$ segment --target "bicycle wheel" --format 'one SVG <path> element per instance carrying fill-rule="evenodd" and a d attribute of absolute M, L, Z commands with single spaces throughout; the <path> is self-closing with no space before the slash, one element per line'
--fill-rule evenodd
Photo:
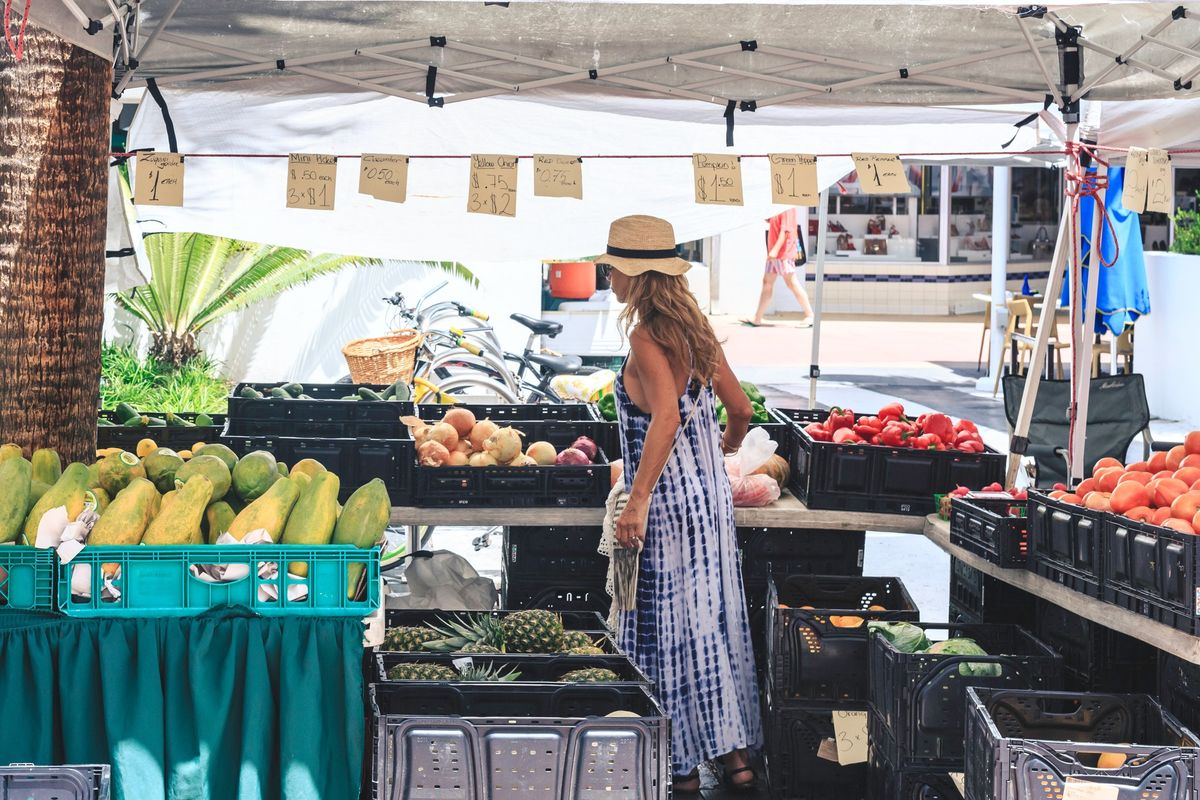
<path fill-rule="evenodd" d="M 504 385 L 483 375 L 461 374 L 437 385 L 438 390 L 441 394 L 459 397 L 465 397 L 489 399 L 500 402 L 514 404 L 520 402 L 517 394 Z M 429 391 L 420 402 L 426 402 L 431 399 L 436 403 L 437 393 Z"/>
<path fill-rule="evenodd" d="M 435 382 L 442 382 L 458 375 L 479 373 L 505 386 L 516 395 L 518 387 L 512 375 L 501 363 L 486 353 L 476 355 L 462 349 L 455 349 L 440 353 L 423 368 L 421 375 Z"/>

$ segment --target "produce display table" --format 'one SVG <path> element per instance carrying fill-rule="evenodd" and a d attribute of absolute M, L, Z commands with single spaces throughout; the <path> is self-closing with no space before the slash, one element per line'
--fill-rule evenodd
<path fill-rule="evenodd" d="M 925 519 L 920 516 L 810 509 L 788 492 L 771 505 L 761 508 L 735 508 L 737 525 L 741 527 L 796 528 L 854 531 L 868 530 L 920 534 L 925 531 Z M 426 508 L 393 506 L 391 520 L 394 525 L 491 526 L 600 526 L 604 517 L 604 508 L 496 508 L 490 507 Z"/>
<path fill-rule="evenodd" d="M 1193 664 L 1200 664 L 1200 637 L 1188 635 L 1173 628 L 1119 607 L 1087 596 L 1025 569 L 1001 567 L 966 550 L 950 543 L 950 523 L 931 514 L 925 521 L 924 535 L 952 556 L 977 570 L 1053 603 L 1084 618 L 1141 641 Z"/>

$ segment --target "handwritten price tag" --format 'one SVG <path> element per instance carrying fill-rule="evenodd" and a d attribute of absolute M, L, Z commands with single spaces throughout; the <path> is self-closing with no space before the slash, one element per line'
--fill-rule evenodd
<path fill-rule="evenodd" d="M 838 763 L 843 766 L 867 762 L 868 737 L 867 720 L 868 711 L 833 711 L 834 736 L 837 745 Z"/>
<path fill-rule="evenodd" d="M 768 157 L 771 169 L 772 203 L 801 206 L 818 206 L 819 194 L 815 156 L 800 154 L 770 154 Z"/>
<path fill-rule="evenodd" d="M 136 205 L 153 205 L 181 207 L 183 203 L 184 173 L 184 156 L 174 153 L 156 153 L 139 153 L 136 157 L 136 166 L 134 200 Z"/>
<path fill-rule="evenodd" d="M 693 159 L 695 190 L 695 203 L 703 204 L 743 206 L 743 199 L 741 165 L 739 156 L 712 154 L 694 154 Z"/>
<path fill-rule="evenodd" d="M 361 158 L 358 191 L 384 201 L 402 203 L 406 202 L 408 164 L 409 158 L 401 155 L 369 154 L 364 153 Z"/>
<path fill-rule="evenodd" d="M 337 161 L 334 155 L 293 153 L 289 155 L 287 191 L 287 207 L 291 208 L 334 211 L 334 201 L 337 171 Z"/>
<path fill-rule="evenodd" d="M 1122 197 L 1122 204 L 1127 210 L 1139 213 L 1144 212 L 1146 205 L 1149 173 L 1148 152 L 1145 148 L 1130 147 L 1126 163 Z"/>
<path fill-rule="evenodd" d="M 878 153 L 853 153 L 852 158 L 855 163 L 861 189 L 868 194 L 906 194 L 912 191 L 902 163 L 897 155 Z"/>
<path fill-rule="evenodd" d="M 582 199 L 582 160 L 576 156 L 550 155 L 540 155 L 534 154 L 535 174 L 535 196 Z"/>
<path fill-rule="evenodd" d="M 508 155 L 472 155 L 467 212 L 514 218 L 516 214 L 517 166 L 517 157 Z"/>
<path fill-rule="evenodd" d="M 1150 148 L 1147 155 L 1149 172 L 1147 183 L 1147 194 L 1145 211 L 1173 214 L 1173 203 L 1171 195 L 1170 156 L 1164 149 Z"/>
<path fill-rule="evenodd" d="M 1120 787 L 1112 784 L 1105 784 L 1068 778 L 1064 785 L 1062 800 L 1118 800 L 1120 793 Z"/>

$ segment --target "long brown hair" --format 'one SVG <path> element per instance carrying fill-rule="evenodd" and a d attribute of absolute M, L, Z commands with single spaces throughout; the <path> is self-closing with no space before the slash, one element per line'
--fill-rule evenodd
<path fill-rule="evenodd" d="M 701 311 L 683 276 L 650 271 L 628 278 L 628 290 L 625 307 L 620 316 L 628 336 L 635 327 L 645 331 L 672 359 L 691 360 L 691 375 L 706 385 L 711 384 L 721 363 L 721 346 L 708 320 Z"/>

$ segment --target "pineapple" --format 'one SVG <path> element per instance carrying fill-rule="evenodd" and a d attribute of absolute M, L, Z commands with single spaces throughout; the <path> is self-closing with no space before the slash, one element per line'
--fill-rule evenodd
<path fill-rule="evenodd" d="M 602 656 L 606 654 L 601 648 L 591 645 L 586 646 L 572 647 L 565 651 L 565 655 L 586 656 Z"/>
<path fill-rule="evenodd" d="M 458 680 L 459 674 L 449 667 L 437 664 L 414 662 L 416 663 L 404 663 L 397 665 L 388 671 L 387 676 L 389 680 L 402 681 L 449 681 Z"/>
<path fill-rule="evenodd" d="M 504 666 L 492 665 L 481 665 L 469 664 L 459 669 L 459 680 L 470 682 L 511 682 L 519 680 L 521 673 L 514 669 L 505 670 Z"/>
<path fill-rule="evenodd" d="M 592 646 L 596 646 L 589 634 L 583 631 L 566 631 L 564 635 L 564 648 L 568 651 L 575 648 Z"/>
<path fill-rule="evenodd" d="M 500 654 L 501 650 L 491 645 L 476 642 L 464 646 L 456 652 L 465 655 L 477 655 Z"/>
<path fill-rule="evenodd" d="M 561 617 L 557 614 L 544 610 L 526 610 L 511 613 L 499 621 L 499 626 L 504 631 L 505 643 L 508 651 L 514 653 L 552 654 L 563 652 L 565 633 Z"/>
<path fill-rule="evenodd" d="M 505 647 L 505 634 L 498 622 L 489 614 L 476 614 L 474 615 L 457 615 L 447 620 L 440 620 L 438 626 L 432 626 L 435 636 L 422 644 L 425 650 L 442 653 L 462 652 L 463 648 L 473 645 L 484 645 L 503 653 Z"/>
<path fill-rule="evenodd" d="M 386 630 L 383 645 L 385 650 L 391 651 L 410 652 L 422 650 L 423 643 L 438 638 L 438 633 L 432 629 L 421 627 L 399 627 Z"/>
<path fill-rule="evenodd" d="M 593 668 L 591 669 L 583 669 L 571 671 L 566 673 L 559 678 L 558 682 L 570 683 L 577 682 L 592 683 L 615 682 L 620 680 L 619 676 L 614 672 L 610 670 L 601 668 Z"/>

